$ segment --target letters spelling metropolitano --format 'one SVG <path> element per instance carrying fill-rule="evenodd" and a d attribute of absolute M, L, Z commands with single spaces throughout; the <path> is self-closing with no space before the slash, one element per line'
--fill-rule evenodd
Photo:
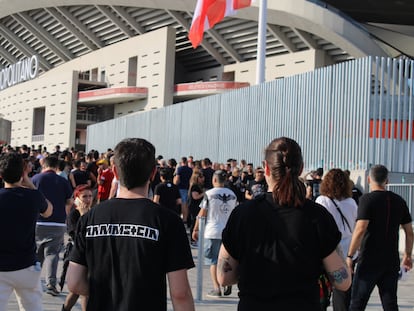
<path fill-rule="evenodd" d="M 39 64 L 37 55 L 34 55 L 29 58 L 26 58 L 14 64 L 8 66 L 0 70 L 0 90 L 2 90 L 19 83 L 29 80 L 33 79 L 37 76 L 39 68 Z"/>

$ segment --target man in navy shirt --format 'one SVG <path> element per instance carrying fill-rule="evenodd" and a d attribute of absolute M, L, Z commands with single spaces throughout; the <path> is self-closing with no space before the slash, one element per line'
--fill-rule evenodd
<path fill-rule="evenodd" d="M 182 216 L 184 223 L 187 223 L 188 211 L 188 195 L 189 185 L 192 174 L 192 170 L 188 165 L 186 157 L 182 157 L 180 165 L 177 169 L 175 173 L 174 180 L 173 179 L 174 184 L 178 186 L 181 198 Z"/>
<path fill-rule="evenodd" d="M 0 190 L 0 211 L 2 216 L 0 219 L 0 234 L 4 237 L 0 246 L 0 310 L 6 310 L 9 296 L 14 290 L 20 306 L 23 306 L 24 310 L 38 311 L 42 310 L 42 294 L 40 280 L 40 266 L 38 266 L 36 258 L 35 230 L 36 222 L 39 213 L 44 217 L 49 217 L 52 213 L 52 205 L 46 201 L 43 195 L 38 190 L 25 188 L 22 185 L 23 163 L 22 157 L 16 153 L 5 153 L 0 156 L 0 174 L 5 183 L 5 187 Z"/>
<path fill-rule="evenodd" d="M 66 229 L 65 221 L 66 217 L 69 213 L 73 203 L 72 194 L 72 189 L 68 181 L 55 173 L 58 167 L 58 159 L 52 155 L 44 159 L 43 168 L 42 173 L 35 175 L 32 179 L 33 183 L 37 188 L 53 205 L 53 213 L 51 217 L 47 218 L 39 217 L 36 229 L 36 238 L 38 249 L 38 258 L 42 265 L 46 267 L 46 281 L 47 293 L 55 296 L 59 295 L 59 291 L 56 289 L 57 279 L 56 275 L 59 258 L 59 254 L 63 246 Z"/>

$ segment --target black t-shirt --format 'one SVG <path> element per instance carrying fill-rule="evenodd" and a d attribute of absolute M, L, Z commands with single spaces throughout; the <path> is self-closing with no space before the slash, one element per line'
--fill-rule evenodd
<path fill-rule="evenodd" d="M 214 169 L 210 168 L 212 167 L 208 167 L 204 169 L 202 169 L 202 172 L 205 178 L 204 182 L 204 186 L 206 190 L 213 188 L 212 179 L 214 173 Z"/>
<path fill-rule="evenodd" d="M 79 169 L 77 169 L 71 172 L 74 178 L 76 186 L 81 185 L 88 184 L 88 182 L 90 178 L 90 172 L 86 171 L 83 171 Z"/>
<path fill-rule="evenodd" d="M 341 239 L 341 235 L 332 216 L 321 206 L 307 199 L 303 207 L 281 207 L 273 203 L 271 193 L 267 194 L 238 206 L 232 213 L 222 234 L 222 241 L 231 256 L 239 261 L 239 311 L 254 310 L 311 310 L 319 311 L 319 289 L 317 280 L 322 270 L 322 259 L 334 251 Z"/>
<path fill-rule="evenodd" d="M 247 189 L 246 189 L 249 194 L 253 196 L 253 198 L 262 195 L 267 192 L 267 184 L 265 179 L 260 180 L 262 181 L 256 181 L 255 179 L 248 181 Z"/>
<path fill-rule="evenodd" d="M 98 167 L 95 161 L 92 161 L 87 164 L 87 169 L 86 169 L 87 171 L 93 173 L 97 178 L 98 172 Z"/>
<path fill-rule="evenodd" d="M 35 264 L 36 260 L 36 253 L 35 234 L 36 222 L 40 213 L 44 213 L 47 208 L 47 203 L 44 197 L 39 191 L 20 187 L 14 188 L 6 188 L 0 189 L 0 230 L 2 238 L 0 245 L 0 271 L 15 271 L 23 269 Z"/>
<path fill-rule="evenodd" d="M 187 165 L 183 165 L 183 166 L 178 167 L 176 173 L 179 177 L 179 181 L 178 188 L 181 189 L 189 189 L 189 185 L 193 170 L 189 167 Z"/>
<path fill-rule="evenodd" d="M 361 244 L 361 249 L 359 257 L 359 266 L 363 265 L 374 269 L 378 267 L 384 267 L 385 265 L 394 266 L 397 270 L 399 266 L 398 239 L 399 229 L 400 224 L 406 224 L 412 221 L 406 202 L 398 195 L 389 191 L 375 191 L 365 194 L 360 198 L 359 203 L 357 220 L 370 220 Z"/>
<path fill-rule="evenodd" d="M 192 194 L 192 192 L 196 192 L 200 194 L 203 192 L 203 191 L 200 186 L 201 185 L 195 184 L 191 186 L 189 197 L 189 209 L 194 211 L 195 210 L 200 210 L 200 203 L 202 202 L 203 198 L 202 196 L 200 199 L 193 199 Z"/>
<path fill-rule="evenodd" d="M 236 194 L 237 200 L 240 203 L 244 201 L 245 199 L 245 189 L 242 183 L 241 177 L 230 176 L 228 180 L 225 184 L 225 188 L 226 187 L 230 189 Z"/>
<path fill-rule="evenodd" d="M 67 230 L 68 235 L 73 239 L 74 239 L 77 225 L 79 220 L 81 216 L 79 211 L 75 208 L 72 208 L 66 220 Z"/>
<path fill-rule="evenodd" d="M 160 205 L 165 207 L 173 211 L 179 215 L 181 214 L 180 208 L 181 207 L 176 204 L 177 199 L 181 198 L 178 187 L 172 183 L 170 182 L 164 182 L 166 183 L 161 183 L 156 186 L 154 191 L 154 195 L 159 195 L 160 197 L 159 201 Z"/>
<path fill-rule="evenodd" d="M 88 213 L 81 217 L 76 233 L 75 244 L 70 260 L 87 267 L 88 271 L 89 291 L 88 310 L 111 311 L 147 310 L 158 311 L 166 311 L 166 273 L 194 267 L 192 256 L 183 222 L 176 214 L 147 199 L 124 199 L 116 198 L 104 202 L 92 208 Z"/>

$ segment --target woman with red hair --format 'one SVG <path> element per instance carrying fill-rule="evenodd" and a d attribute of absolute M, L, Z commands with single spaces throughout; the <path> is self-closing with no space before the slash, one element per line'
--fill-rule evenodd
<path fill-rule="evenodd" d="M 73 244 L 77 224 L 81 216 L 88 212 L 92 206 L 93 201 L 93 197 L 92 190 L 89 185 L 85 184 L 79 185 L 74 189 L 74 207 L 71 211 L 67 218 L 66 222 L 67 226 L 67 231 L 69 235 L 69 249 L 67 249 L 65 253 L 66 257 L 66 261 L 70 259 L 68 257 Z M 72 309 L 79 297 L 79 295 L 69 292 L 66 298 L 65 302 L 62 307 L 62 311 L 68 311 Z M 83 297 L 81 300 L 82 311 L 86 310 L 87 301 L 87 297 Z M 61 277 L 61 288 L 63 285 L 64 278 Z"/>

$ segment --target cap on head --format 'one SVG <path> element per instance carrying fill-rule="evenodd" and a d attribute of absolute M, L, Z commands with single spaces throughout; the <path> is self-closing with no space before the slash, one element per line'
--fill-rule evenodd
<path fill-rule="evenodd" d="M 101 159 L 96 162 L 97 165 L 101 165 L 104 164 L 109 165 L 108 161 L 105 159 Z"/>

